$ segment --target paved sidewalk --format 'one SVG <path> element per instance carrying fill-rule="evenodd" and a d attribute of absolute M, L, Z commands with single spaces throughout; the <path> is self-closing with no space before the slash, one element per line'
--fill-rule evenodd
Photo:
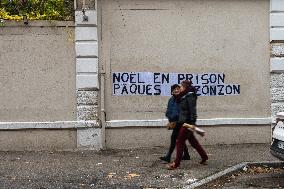
<path fill-rule="evenodd" d="M 198 164 L 199 158 L 197 153 L 190 147 L 191 160 L 187 161 L 183 161 L 179 169 L 170 171 L 165 168 L 167 166 L 157 158 L 163 155 L 168 150 L 166 148 L 158 147 L 144 149 L 122 150 L 109 150 L 98 152 L 87 151 L 81 152 L 49 152 L 45 151 L 37 152 L 0 152 L 0 188 L 36 188 L 40 189 L 51 188 L 128 188 L 134 189 L 137 188 L 181 188 L 185 186 L 195 179 L 200 179 L 244 161 L 274 161 L 278 160 L 269 154 L 269 144 L 246 144 L 242 145 L 226 145 L 204 146 L 209 155 L 208 166 Z"/>

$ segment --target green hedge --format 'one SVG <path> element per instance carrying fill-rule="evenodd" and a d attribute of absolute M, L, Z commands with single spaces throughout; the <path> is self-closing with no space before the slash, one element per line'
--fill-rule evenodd
<path fill-rule="evenodd" d="M 27 16 L 29 20 L 74 20 L 74 4 L 73 0 L 0 0 L 0 19 L 11 20 L 19 20 L 23 19 L 24 14 L 25 15 Z"/>

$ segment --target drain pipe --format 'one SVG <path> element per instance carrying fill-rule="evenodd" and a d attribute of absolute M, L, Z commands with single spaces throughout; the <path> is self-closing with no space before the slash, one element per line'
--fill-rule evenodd
<path fill-rule="evenodd" d="M 100 79 L 99 77 L 100 85 L 100 96 L 99 100 L 100 104 L 100 115 L 101 133 L 101 141 L 102 149 L 106 149 L 106 119 L 105 100 L 105 85 L 106 69 L 103 61 L 100 61 L 100 56 L 98 56 L 98 61 L 99 73 Z M 101 18 L 102 3 L 100 0 L 96 0 L 95 3 L 95 8 L 97 12 L 97 18 L 96 18 L 98 22 L 97 23 L 97 27 L 101 26 L 101 20 L 99 19 L 98 18 Z M 101 39 L 102 34 L 101 32 L 102 30 L 98 28 L 98 54 L 100 55 L 101 48 L 101 43 L 102 37 Z M 99 3 L 98 1 L 100 1 L 100 5 Z"/>
<path fill-rule="evenodd" d="M 102 149 L 106 149 L 106 119 L 105 102 L 105 87 L 104 89 L 105 81 L 105 73 L 101 73 L 100 76 L 100 107 L 101 107 L 100 111 L 100 115 L 101 131 L 101 141 Z"/>

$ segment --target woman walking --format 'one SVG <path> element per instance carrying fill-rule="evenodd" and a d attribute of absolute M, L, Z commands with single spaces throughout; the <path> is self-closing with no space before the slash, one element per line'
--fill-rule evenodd
<path fill-rule="evenodd" d="M 171 138 L 170 147 L 168 152 L 165 156 L 161 157 L 160 158 L 160 159 L 169 163 L 170 163 L 171 157 L 176 145 L 176 141 L 181 125 L 177 124 L 178 119 L 180 111 L 180 108 L 178 103 L 177 102 L 177 97 L 179 96 L 180 90 L 180 86 L 177 84 L 175 84 L 171 86 L 171 91 L 172 97 L 169 99 L 167 107 L 166 116 L 167 117 L 170 124 L 175 126 L 174 128 L 170 128 L 168 129 L 173 129 L 171 136 Z M 186 145 L 184 147 L 182 160 L 190 160 L 190 156 L 188 152 Z"/>
<path fill-rule="evenodd" d="M 181 82 L 180 95 L 179 94 L 178 100 L 180 107 L 180 111 L 179 115 L 178 124 L 182 125 L 185 123 L 192 125 L 195 125 L 197 117 L 196 106 L 197 98 L 196 89 L 192 86 L 192 82 L 188 80 L 184 80 L 186 81 Z M 199 154 L 201 158 L 200 164 L 205 164 L 208 159 L 208 157 L 205 151 L 199 143 L 197 139 L 196 139 L 192 130 L 188 130 L 186 127 L 182 126 L 179 131 L 179 133 L 176 142 L 176 149 L 177 149 L 175 161 L 171 164 L 169 165 L 168 169 L 172 170 L 178 168 L 182 159 L 182 155 L 186 140 L 188 140 L 192 147 L 196 149 L 196 150 Z"/>

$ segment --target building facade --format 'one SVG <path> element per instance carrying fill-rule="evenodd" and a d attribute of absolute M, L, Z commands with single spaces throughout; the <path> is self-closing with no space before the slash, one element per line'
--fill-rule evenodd
<path fill-rule="evenodd" d="M 163 127 L 168 122 L 164 116 L 169 95 L 169 86 L 186 78 L 192 79 L 199 90 L 197 124 L 207 132 L 207 136 L 201 139 L 203 144 L 269 143 L 271 134 L 270 127 L 276 112 L 283 111 L 284 62 L 283 62 L 284 46 L 282 42 L 284 38 L 284 2 L 280 0 L 253 0 L 243 1 L 205 0 L 177 1 L 145 0 L 100 0 L 96 1 L 80 1 L 76 2 L 75 22 L 32 22 L 27 26 L 8 21 L 4 27 L 0 27 L 1 49 L 0 64 L 2 68 L 2 86 L 0 116 L 0 150 L 32 150 L 37 149 L 60 150 L 115 148 L 128 148 L 162 146 L 168 145 L 170 132 Z"/>

